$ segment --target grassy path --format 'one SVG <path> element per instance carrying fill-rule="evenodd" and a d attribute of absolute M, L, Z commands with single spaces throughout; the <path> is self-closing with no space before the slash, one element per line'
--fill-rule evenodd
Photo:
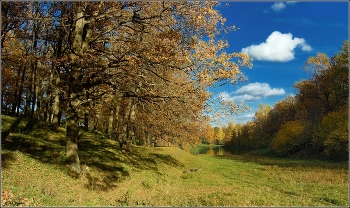
<path fill-rule="evenodd" d="M 37 123 L 28 125 L 27 121 L 17 121 L 8 117 L 3 117 L 2 134 L 2 205 L 69 206 L 348 206 L 348 163 L 331 163 L 319 161 L 310 161 L 259 157 L 250 155 L 236 156 L 209 156 L 201 155 L 195 156 L 174 147 L 155 148 L 133 147 L 132 154 L 125 153 L 115 148 L 116 142 L 105 138 L 101 135 L 82 132 L 80 142 L 81 146 L 80 153 L 84 173 L 76 179 L 64 165 L 64 129 L 52 129 L 43 124 Z M 201 169 L 195 172 L 188 172 L 189 169 Z M 11 120 L 16 126 L 8 124 Z"/>

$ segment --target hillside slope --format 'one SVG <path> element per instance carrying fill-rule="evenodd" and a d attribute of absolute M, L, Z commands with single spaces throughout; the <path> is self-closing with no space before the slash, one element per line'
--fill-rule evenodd
<path fill-rule="evenodd" d="M 22 199 L 27 198 L 33 206 L 62 206 L 119 205 L 127 204 L 126 196 L 130 194 L 126 188 L 133 186 L 138 191 L 147 192 L 159 183 L 167 186 L 176 183 L 186 169 L 202 167 L 206 162 L 175 147 L 151 148 L 133 146 L 130 153 L 121 151 L 117 142 L 109 139 L 102 134 L 97 134 L 81 131 L 79 141 L 79 151 L 83 172 L 81 176 L 73 175 L 65 165 L 65 128 L 54 128 L 47 124 L 21 118 L 2 116 L 2 187 L 5 192 L 5 197 L 9 198 L 8 205 L 20 205 Z M 139 201 L 140 204 L 149 205 L 148 201 Z M 10 197 L 12 192 L 14 196 Z"/>

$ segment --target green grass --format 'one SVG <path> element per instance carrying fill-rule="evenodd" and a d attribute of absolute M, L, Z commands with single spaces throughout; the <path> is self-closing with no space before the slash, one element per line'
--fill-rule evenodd
<path fill-rule="evenodd" d="M 266 157 L 260 154 L 223 156 L 209 156 L 203 155 L 195 156 L 175 147 L 150 148 L 133 146 L 130 153 L 120 151 L 116 142 L 108 139 L 102 134 L 93 134 L 85 132 L 80 133 L 80 157 L 83 169 L 82 175 L 77 178 L 72 175 L 64 163 L 65 132 L 64 128 L 53 128 L 43 123 L 10 117 L 2 116 L 2 184 L 3 196 L 2 205 L 61 206 L 348 206 L 348 163 L 334 163 L 312 160 L 282 159 Z M 184 171 L 200 167 L 202 171 L 185 173 Z"/>

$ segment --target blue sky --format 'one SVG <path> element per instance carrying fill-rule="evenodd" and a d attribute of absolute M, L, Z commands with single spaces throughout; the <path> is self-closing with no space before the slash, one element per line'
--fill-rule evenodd
<path fill-rule="evenodd" d="M 245 123 L 253 117 L 254 113 L 260 103 L 268 104 L 272 106 L 278 101 L 283 99 L 288 96 L 295 93 L 292 87 L 295 82 L 308 78 L 306 74 L 302 69 L 305 63 L 310 56 L 316 56 L 318 52 L 325 53 L 330 57 L 334 55 L 340 48 L 343 41 L 348 39 L 348 2 L 341 2 L 229 2 L 228 8 L 223 1 L 217 8 L 226 19 L 226 25 L 234 25 L 240 29 L 235 32 L 230 32 L 227 36 L 230 47 L 225 51 L 230 52 L 244 52 L 249 54 L 253 59 L 253 68 L 242 70 L 249 80 L 239 85 L 229 85 L 209 90 L 217 95 L 221 93 L 227 99 L 233 99 L 236 101 L 244 100 L 251 108 L 250 112 L 243 113 L 233 118 L 234 123 Z M 218 122 L 225 124 L 225 121 Z"/>

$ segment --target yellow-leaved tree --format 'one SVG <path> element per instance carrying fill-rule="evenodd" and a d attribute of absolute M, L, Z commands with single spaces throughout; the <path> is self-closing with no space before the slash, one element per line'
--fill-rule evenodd
<path fill-rule="evenodd" d="M 319 151 L 324 153 L 328 158 L 332 159 L 343 160 L 347 160 L 349 155 L 348 134 L 348 110 L 347 106 L 335 112 L 331 112 L 324 117 L 318 127 L 318 131 L 313 135 L 312 143 L 314 147 L 318 149 Z"/>
<path fill-rule="evenodd" d="M 273 139 L 271 146 L 275 153 L 276 153 L 281 156 L 288 156 L 301 150 L 303 146 L 307 145 L 307 141 L 308 135 L 305 130 L 307 125 L 304 122 L 300 121 L 292 121 L 282 125 L 277 134 Z"/>

